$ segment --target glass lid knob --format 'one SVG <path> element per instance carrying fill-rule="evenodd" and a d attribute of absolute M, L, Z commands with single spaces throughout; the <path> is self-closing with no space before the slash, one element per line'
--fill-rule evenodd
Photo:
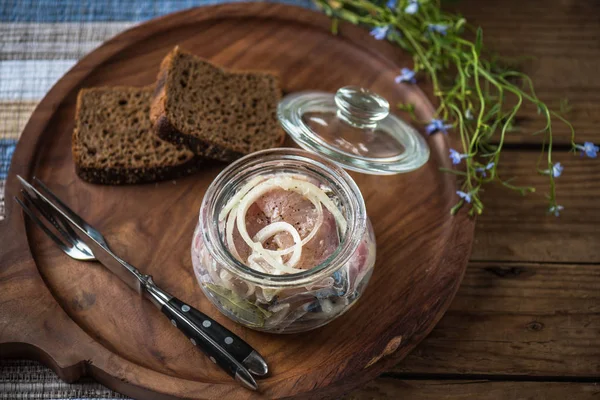
<path fill-rule="evenodd" d="M 337 109 L 338 118 L 347 123 L 355 127 L 364 129 L 375 128 L 378 122 L 387 117 L 389 113 L 389 103 L 386 99 L 367 89 L 353 86 L 347 86 L 339 89 L 336 93 L 334 99 Z"/>

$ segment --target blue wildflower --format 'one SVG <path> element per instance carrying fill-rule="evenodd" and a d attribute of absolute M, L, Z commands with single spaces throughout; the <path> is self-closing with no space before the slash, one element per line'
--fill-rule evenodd
<path fill-rule="evenodd" d="M 446 35 L 447 34 L 448 26 L 444 24 L 429 24 L 428 27 L 429 32 L 434 32 L 438 33 L 442 35 Z"/>
<path fill-rule="evenodd" d="M 560 162 L 553 165 L 552 170 L 553 177 L 557 178 L 557 177 L 561 176 L 562 173 L 564 169 Z"/>
<path fill-rule="evenodd" d="M 414 14 L 418 11 L 419 7 L 419 5 L 418 0 L 410 0 L 408 5 L 405 7 L 404 12 L 407 14 L 413 15 Z"/>
<path fill-rule="evenodd" d="M 560 210 L 561 212 L 564 208 L 563 206 L 559 205 L 554 205 L 549 208 L 549 212 L 554 214 L 557 218 L 560 214 Z"/>
<path fill-rule="evenodd" d="M 453 126 L 449 124 L 444 124 L 443 120 L 438 119 L 433 118 L 428 126 L 427 124 L 426 131 L 429 136 L 433 133 L 437 132 L 441 132 L 445 134 L 448 134 L 447 130 L 451 128 Z"/>
<path fill-rule="evenodd" d="M 594 145 L 594 143 L 590 142 L 584 142 L 584 144 L 582 145 L 576 145 L 575 147 L 580 150 L 582 151 L 581 156 L 585 155 L 591 158 L 596 158 L 597 156 L 597 152 L 599 152 L 600 151 L 600 147 Z"/>
<path fill-rule="evenodd" d="M 397 4 L 397 0 L 388 0 L 386 4 L 388 8 L 393 10 L 395 9 Z"/>
<path fill-rule="evenodd" d="M 483 177 L 486 177 L 487 175 L 486 170 L 489 170 L 493 168 L 495 164 L 494 162 L 490 162 L 484 167 L 480 167 L 475 169 L 476 171 L 481 173 Z"/>
<path fill-rule="evenodd" d="M 456 191 L 456 194 L 467 203 L 471 203 L 471 195 L 470 193 L 466 193 L 462 191 Z"/>
<path fill-rule="evenodd" d="M 462 154 L 460 153 L 454 149 L 450 149 L 450 158 L 452 161 L 452 163 L 456 165 L 460 163 L 463 158 L 467 158 L 469 156 L 466 154 Z"/>
<path fill-rule="evenodd" d="M 374 37 L 377 40 L 382 40 L 386 38 L 388 34 L 390 28 L 389 24 L 388 26 L 385 26 L 377 27 L 372 30 L 371 29 L 370 35 Z"/>
<path fill-rule="evenodd" d="M 395 78 L 395 82 L 398 83 L 405 82 L 416 83 L 416 77 L 415 79 L 416 72 L 408 68 L 402 68 L 401 70 L 401 74 L 399 75 Z"/>
<path fill-rule="evenodd" d="M 553 174 L 551 175 L 555 178 L 560 177 L 564 169 L 560 162 L 558 163 L 554 164 L 551 169 L 548 169 L 540 172 L 544 173 L 542 174 L 548 175 Z"/>

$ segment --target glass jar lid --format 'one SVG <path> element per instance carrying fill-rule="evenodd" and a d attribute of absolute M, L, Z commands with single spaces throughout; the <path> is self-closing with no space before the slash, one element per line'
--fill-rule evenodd
<path fill-rule="evenodd" d="M 347 169 L 370 174 L 388 175 L 413 171 L 427 162 L 430 152 L 426 141 L 413 127 L 389 112 L 389 104 L 387 100 L 373 92 L 363 88 L 349 86 L 339 89 L 335 95 L 324 92 L 303 92 L 291 94 L 284 97 L 278 107 L 278 117 L 283 127 L 299 146 L 309 151 L 317 153 L 337 163 Z"/>

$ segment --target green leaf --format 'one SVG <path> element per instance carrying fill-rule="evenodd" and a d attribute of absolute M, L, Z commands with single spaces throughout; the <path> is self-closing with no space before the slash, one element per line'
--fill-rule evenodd
<path fill-rule="evenodd" d="M 567 114 L 571 112 L 572 111 L 572 107 L 570 104 L 568 99 L 564 98 L 562 100 L 561 98 L 559 109 L 561 114 Z"/>
<path fill-rule="evenodd" d="M 572 135 L 571 142 L 575 143 L 573 126 L 563 116 L 571 109 L 567 102 L 561 102 L 559 110 L 552 111 L 536 96 L 532 81 L 527 74 L 519 72 L 522 62 L 532 57 L 502 58 L 484 48 L 482 28 L 471 26 L 463 16 L 445 10 L 443 4 L 454 0 L 419 0 L 422 8 L 415 17 L 405 16 L 401 11 L 408 0 L 399 1 L 396 12 L 387 9 L 385 0 L 314 0 L 326 10 L 331 9 L 335 17 L 368 27 L 392 25 L 401 36 L 391 32 L 387 39 L 405 50 L 413 59 L 413 69 L 420 72 L 420 81 L 428 80 L 432 86 L 427 88 L 440 101 L 436 113 L 456 126 L 461 139 L 469 149 L 469 155 L 474 163 L 501 156 L 502 148 L 489 143 L 503 141 L 504 135 L 519 129 L 514 118 L 524 102 L 536 107 L 541 119 L 547 126 L 540 131 L 548 142 L 552 139 L 552 119 L 556 118 L 568 126 Z M 466 176 L 459 174 L 458 178 L 467 190 L 483 190 L 481 186 L 500 179 L 496 174 L 488 180 L 481 180 L 472 167 L 465 170 Z M 428 32 L 428 24 L 447 24 L 450 35 L 436 35 Z M 483 212 L 481 200 L 475 195 L 469 213 L 473 215 Z M 533 191 L 533 188 L 515 186 L 505 181 L 504 186 L 523 194 Z M 555 202 L 555 181 L 550 177 L 551 201 Z M 502 110 L 513 102 L 507 96 L 516 98 L 517 104 L 508 113 Z M 399 105 L 399 109 L 409 113 L 415 118 L 413 109 L 408 105 Z M 467 109 L 473 110 L 474 119 L 467 119 L 462 117 Z M 451 211 L 455 212 L 464 204 L 460 203 Z M 542 156 L 547 148 L 542 144 Z M 472 38 L 464 35 L 468 31 Z M 448 120 L 453 115 L 454 121 Z"/>
<path fill-rule="evenodd" d="M 455 215 L 462 206 L 463 206 L 464 202 L 463 200 L 460 200 L 456 205 L 452 207 L 450 213 L 452 214 L 450 215 Z"/>
<path fill-rule="evenodd" d="M 463 176 L 468 176 L 467 173 L 462 171 L 440 167 L 439 169 L 440 171 L 456 175 Z"/>
<path fill-rule="evenodd" d="M 210 293 L 223 307 L 223 308 L 250 325 L 257 327 L 263 327 L 266 319 L 270 317 L 272 313 L 242 298 L 232 291 L 224 287 L 213 284 L 206 283 L 204 286 Z"/>
<path fill-rule="evenodd" d="M 339 19 L 334 17 L 335 18 L 332 18 L 331 28 L 331 32 L 333 35 L 337 35 L 338 33 L 338 31 Z"/>
<path fill-rule="evenodd" d="M 410 103 L 398 103 L 397 106 L 399 110 L 408 111 L 410 112 L 415 110 L 415 105 Z"/>
<path fill-rule="evenodd" d="M 342 9 L 337 11 L 338 16 L 347 21 L 353 24 L 358 24 L 358 16 L 355 14 L 346 10 Z"/>
<path fill-rule="evenodd" d="M 416 121 L 417 117 L 415 111 L 415 106 L 414 104 L 406 103 L 397 103 L 397 108 L 402 111 L 408 112 L 412 119 Z"/>
<path fill-rule="evenodd" d="M 478 27 L 476 33 L 475 48 L 477 53 L 480 54 L 483 47 L 483 32 L 481 27 Z"/>
<path fill-rule="evenodd" d="M 396 41 L 400 46 L 402 48 L 409 51 L 411 50 L 411 46 L 410 45 L 404 38 L 400 37 L 395 39 Z"/>

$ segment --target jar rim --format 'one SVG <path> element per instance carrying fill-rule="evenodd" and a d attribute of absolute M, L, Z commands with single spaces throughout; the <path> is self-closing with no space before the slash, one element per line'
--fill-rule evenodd
<path fill-rule="evenodd" d="M 367 218 L 366 209 L 362 195 L 356 183 L 344 169 L 316 154 L 303 150 L 291 148 L 278 148 L 259 151 L 243 157 L 226 167 L 213 181 L 206 191 L 200 210 L 199 221 L 204 243 L 212 258 L 234 275 L 244 280 L 267 287 L 287 287 L 311 284 L 331 275 L 345 264 L 358 248 L 367 227 Z M 254 270 L 236 259 L 228 249 L 219 233 L 218 216 L 221 208 L 239 187 L 255 176 L 261 175 L 268 171 L 276 171 L 278 167 L 291 171 L 296 170 L 305 174 L 309 171 L 332 184 L 344 207 L 348 226 L 341 243 L 333 254 L 313 268 L 295 274 L 273 275 Z"/>

